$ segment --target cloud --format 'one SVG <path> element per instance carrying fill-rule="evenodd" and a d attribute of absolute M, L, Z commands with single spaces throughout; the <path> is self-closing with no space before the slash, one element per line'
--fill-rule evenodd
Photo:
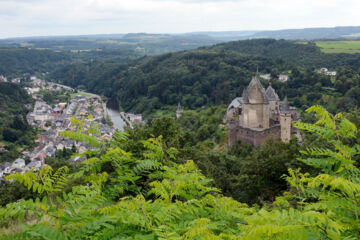
<path fill-rule="evenodd" d="M 138 32 L 181 32 L 204 31 L 270 29 L 296 28 L 347 25 L 360 25 L 360 20 L 355 10 L 360 8 L 360 1 L 354 0 L 305 0 L 299 1 L 277 0 L 130 0 L 14 0 L 0 0 L 0 37 L 28 36 L 41 35 L 55 35 Z"/>

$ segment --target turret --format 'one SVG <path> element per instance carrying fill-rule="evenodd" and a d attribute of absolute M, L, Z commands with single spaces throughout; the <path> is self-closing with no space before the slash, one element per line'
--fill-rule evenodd
<path fill-rule="evenodd" d="M 286 96 L 283 102 L 281 111 L 280 116 L 281 137 L 281 140 L 286 143 L 290 141 L 291 135 L 291 124 L 292 118 L 291 114 L 287 97 Z"/>
<path fill-rule="evenodd" d="M 183 113 L 183 109 L 182 111 L 180 103 L 179 101 L 178 106 L 176 112 L 176 118 L 182 117 L 181 116 Z"/>
<path fill-rule="evenodd" d="M 279 98 L 277 94 L 273 88 L 272 87 L 271 82 L 265 92 L 266 98 L 267 96 L 268 101 L 279 101 Z"/>
<path fill-rule="evenodd" d="M 242 98 L 243 102 L 242 115 L 242 119 L 239 120 L 242 122 L 243 127 L 254 128 L 269 128 L 269 121 L 270 115 L 269 106 L 269 102 L 266 96 L 264 88 L 259 80 L 258 76 L 252 77 L 252 79 L 247 88 L 244 90 Z"/>
<path fill-rule="evenodd" d="M 270 111 L 273 113 L 279 113 L 279 100 L 280 100 L 277 94 L 273 88 L 272 89 L 271 82 L 265 92 L 265 94 L 269 102 L 270 106 Z"/>
<path fill-rule="evenodd" d="M 265 93 L 265 89 L 264 88 L 259 80 L 258 76 L 254 76 L 256 77 L 253 77 L 246 90 L 244 90 L 243 95 L 243 99 L 244 103 L 257 104 L 261 104 L 268 103 L 268 100 Z"/>

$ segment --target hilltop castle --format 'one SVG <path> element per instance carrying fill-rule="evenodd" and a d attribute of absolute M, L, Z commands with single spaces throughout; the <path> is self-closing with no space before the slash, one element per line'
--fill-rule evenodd
<path fill-rule="evenodd" d="M 225 117 L 228 123 L 228 142 L 231 147 L 239 141 L 257 146 L 261 145 L 269 138 L 280 139 L 284 142 L 289 142 L 291 135 L 295 135 L 299 138 L 301 138 L 299 131 L 291 126 L 291 122 L 295 120 L 300 120 L 295 107 L 290 107 L 287 98 L 285 97 L 284 101 L 280 101 L 278 96 L 270 84 L 266 90 L 264 88 L 260 82 L 257 74 L 251 81 L 248 86 L 243 92 L 242 97 L 235 98 L 227 108 L 227 112 Z"/>

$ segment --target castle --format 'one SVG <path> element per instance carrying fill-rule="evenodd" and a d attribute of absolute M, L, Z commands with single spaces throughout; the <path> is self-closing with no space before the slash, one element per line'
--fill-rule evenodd
<path fill-rule="evenodd" d="M 278 96 L 270 84 L 266 90 L 264 88 L 260 82 L 257 74 L 251 81 L 248 86 L 243 92 L 242 97 L 235 98 L 228 107 L 225 118 L 228 123 L 228 142 L 231 147 L 239 141 L 257 146 L 261 145 L 269 138 L 280 139 L 284 142 L 288 142 L 292 135 L 296 135 L 300 140 L 301 138 L 300 132 L 296 129 L 292 127 L 291 122 L 300 119 L 295 107 L 290 107 L 287 98 L 285 97 L 284 101 L 280 101 Z"/>

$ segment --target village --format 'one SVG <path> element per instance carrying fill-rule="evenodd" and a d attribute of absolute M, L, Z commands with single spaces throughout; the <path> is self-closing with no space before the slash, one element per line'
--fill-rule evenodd
<path fill-rule="evenodd" d="M 29 125 L 39 130 L 35 141 L 36 145 L 32 151 L 26 149 L 22 153 L 22 158 L 18 158 L 13 163 L 7 162 L 0 163 L 0 179 L 9 174 L 17 172 L 24 172 L 32 170 L 37 170 L 46 164 L 46 157 L 55 157 L 56 151 L 67 149 L 73 149 L 76 153 L 80 154 L 96 149 L 84 142 L 80 142 L 65 138 L 59 134 L 66 131 L 77 131 L 71 122 L 71 118 L 84 119 L 85 124 L 97 124 L 101 134 L 101 138 L 106 141 L 110 140 L 112 136 L 118 129 L 114 126 L 108 113 L 106 105 L 98 95 L 82 92 L 76 93 L 76 90 L 66 86 L 54 83 L 44 81 L 36 77 L 31 77 L 31 87 L 24 88 L 30 96 L 34 99 L 35 103 L 33 109 L 27 114 L 26 119 Z M 39 94 L 40 90 L 45 90 L 53 92 L 61 91 L 71 96 L 69 102 L 58 102 L 52 106 L 46 102 L 41 94 Z M 131 127 L 135 124 L 142 124 L 142 119 L 141 115 L 121 112 L 119 116 L 123 118 L 124 122 Z M 73 162 L 84 160 L 85 156 L 81 157 L 75 156 L 68 161 Z M 26 104 L 28 109 L 32 109 L 32 104 Z M 17 79 L 11 81 L 17 84 Z M 6 79 L 2 77 L 3 82 Z"/>

